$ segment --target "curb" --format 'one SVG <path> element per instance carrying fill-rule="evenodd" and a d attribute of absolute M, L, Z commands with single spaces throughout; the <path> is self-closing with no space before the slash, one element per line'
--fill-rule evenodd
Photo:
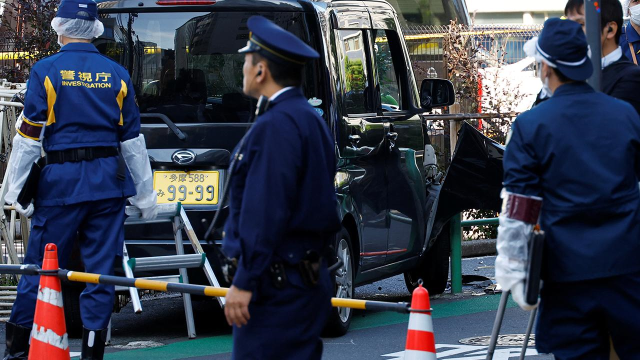
<path fill-rule="evenodd" d="M 483 240 L 478 240 L 462 241 L 462 257 L 472 257 L 492 255 L 496 255 L 496 239 L 487 239 Z"/>

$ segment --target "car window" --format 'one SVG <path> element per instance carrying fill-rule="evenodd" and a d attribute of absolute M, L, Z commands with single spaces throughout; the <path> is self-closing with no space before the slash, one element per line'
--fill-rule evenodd
<path fill-rule="evenodd" d="M 366 55 L 366 47 L 362 30 L 336 30 L 339 53 L 338 58 L 340 66 L 343 96 L 347 114 L 361 114 L 374 112 L 371 99 L 371 93 L 367 58 Z"/>
<path fill-rule="evenodd" d="M 380 103 L 383 111 L 396 111 L 401 109 L 401 100 L 400 85 L 389 42 L 388 36 L 397 36 L 395 32 L 387 30 L 375 30 L 371 33 L 373 34 L 375 61 L 375 73 L 377 77 L 377 82 L 380 86 Z"/>
<path fill-rule="evenodd" d="M 161 113 L 176 123 L 239 123 L 248 122 L 257 102 L 242 93 L 242 69 L 245 54 L 238 54 L 237 50 L 245 46 L 249 36 L 246 20 L 253 14 L 228 12 L 165 12 L 160 13 L 128 13 L 104 14 L 102 20 L 107 30 L 105 34 L 94 42 L 100 51 L 121 64 L 130 71 L 141 113 Z M 262 15 L 308 42 L 308 32 L 302 13 L 266 13 Z M 313 90 L 315 82 L 315 62 L 310 62 L 305 68 L 305 92 L 317 97 Z M 143 118 L 142 122 L 161 123 L 159 118 Z"/>

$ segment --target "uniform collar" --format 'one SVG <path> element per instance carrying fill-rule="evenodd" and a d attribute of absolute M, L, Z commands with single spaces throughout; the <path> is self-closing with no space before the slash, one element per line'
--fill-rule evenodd
<path fill-rule="evenodd" d="M 279 96 L 286 91 L 294 88 L 293 86 L 289 86 L 281 89 L 272 95 L 269 99 L 270 102 L 273 102 Z"/>
<path fill-rule="evenodd" d="M 570 83 L 564 84 L 557 88 L 553 94 L 552 99 L 558 96 L 575 94 L 584 93 L 595 92 L 591 86 L 585 82 L 572 82 Z"/>
<path fill-rule="evenodd" d="M 97 48 L 91 43 L 68 43 L 59 50 L 62 51 L 83 51 L 94 52 L 98 52 Z"/>
<path fill-rule="evenodd" d="M 302 96 L 302 91 L 300 88 L 296 87 L 288 87 L 273 95 L 277 95 L 272 97 L 270 102 L 270 106 L 274 105 L 292 97 L 297 96 Z"/>
<path fill-rule="evenodd" d="M 640 36 L 630 23 L 628 23 L 624 26 L 623 27 L 622 34 L 621 36 L 625 37 L 628 42 L 632 43 L 638 41 L 640 41 Z"/>
<path fill-rule="evenodd" d="M 619 60 L 623 55 L 623 53 L 621 47 L 618 47 L 618 48 L 609 54 L 605 56 L 601 59 L 603 69 L 613 63 Z"/>

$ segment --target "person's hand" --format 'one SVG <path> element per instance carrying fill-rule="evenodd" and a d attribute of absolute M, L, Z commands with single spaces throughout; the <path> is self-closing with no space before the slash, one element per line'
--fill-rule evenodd
<path fill-rule="evenodd" d="M 534 309 L 538 306 L 538 302 L 534 305 L 530 305 L 530 304 L 526 302 L 525 298 L 524 287 L 524 281 L 520 281 L 512 285 L 511 292 L 513 299 L 522 309 L 526 311 L 530 311 Z"/>
<path fill-rule="evenodd" d="M 34 207 L 33 203 L 31 203 L 26 207 L 28 208 L 23 208 L 21 204 L 17 202 L 13 204 L 13 205 L 16 210 L 17 211 L 24 216 L 28 218 L 29 216 L 30 218 L 34 211 Z"/>
<path fill-rule="evenodd" d="M 140 209 L 141 213 L 141 218 L 145 220 L 152 220 L 156 218 L 158 213 L 158 208 L 156 204 L 148 208 Z"/>
<path fill-rule="evenodd" d="M 227 321 L 230 326 L 236 325 L 237 327 L 241 327 L 242 325 L 246 325 L 250 318 L 249 310 L 248 307 L 252 297 L 252 292 L 240 289 L 233 285 L 232 284 L 226 296 L 226 302 L 224 311 Z"/>

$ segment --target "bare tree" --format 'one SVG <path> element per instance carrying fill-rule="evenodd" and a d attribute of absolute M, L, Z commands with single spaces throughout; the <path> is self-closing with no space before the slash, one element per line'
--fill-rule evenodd
<path fill-rule="evenodd" d="M 57 35 L 50 24 L 55 15 L 59 0 L 13 0 L 6 3 L 3 21 L 0 30 L 6 43 L 12 43 L 14 53 L 12 66 L 3 66 L 0 70 L 0 77 L 7 77 L 10 81 L 19 82 L 24 81 L 35 62 L 58 51 Z"/>

